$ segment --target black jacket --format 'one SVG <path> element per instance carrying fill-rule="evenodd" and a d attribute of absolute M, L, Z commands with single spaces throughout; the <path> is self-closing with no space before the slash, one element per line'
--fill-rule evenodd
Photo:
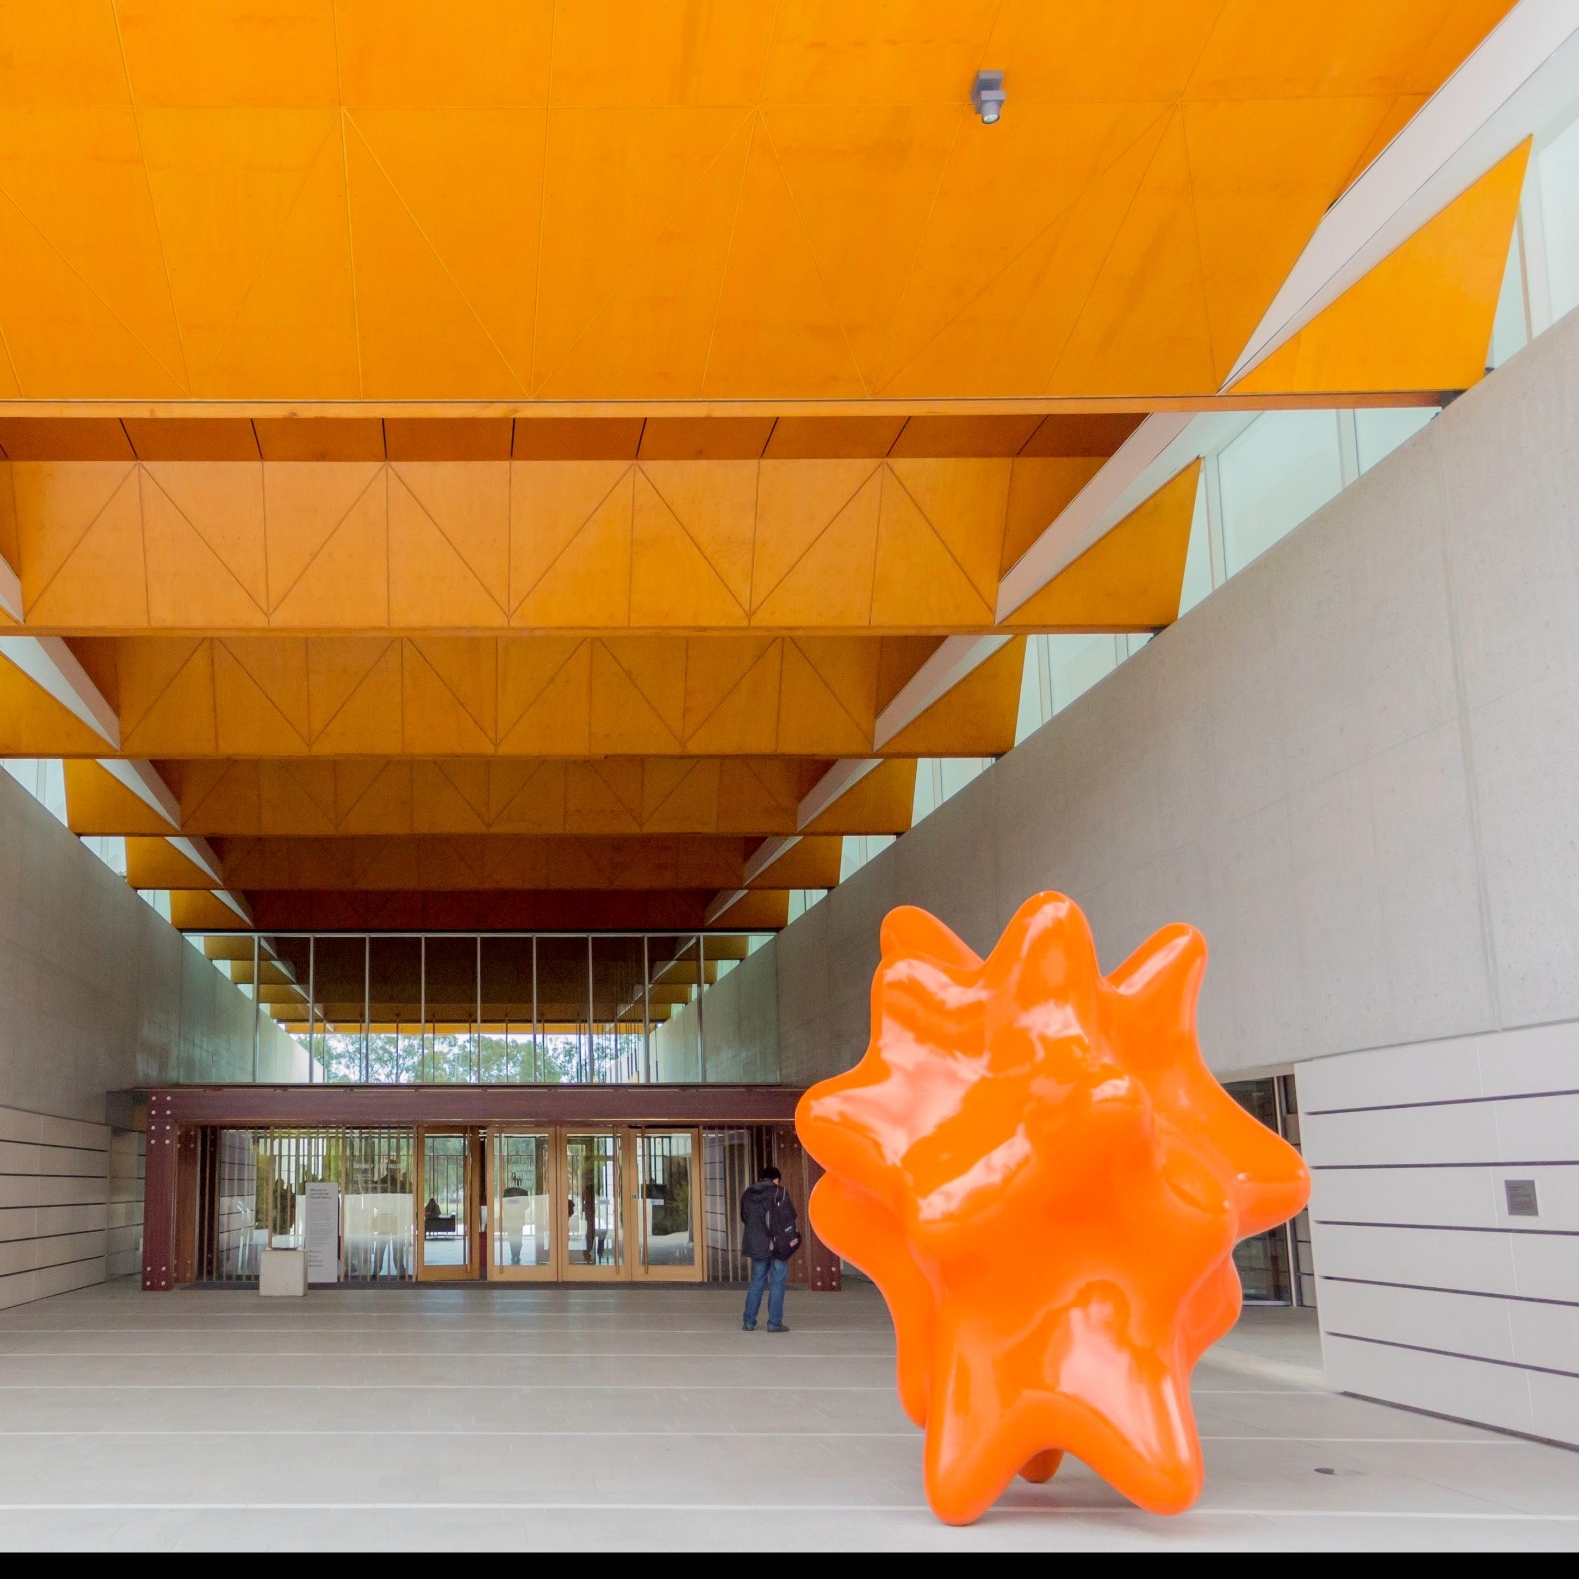
<path fill-rule="evenodd" d="M 772 1258 L 774 1230 L 795 1229 L 797 1220 L 793 1201 L 781 1185 L 769 1180 L 758 1180 L 743 1192 L 740 1203 L 741 1220 L 744 1228 L 742 1247 L 745 1256 L 752 1260 L 766 1260 Z"/>

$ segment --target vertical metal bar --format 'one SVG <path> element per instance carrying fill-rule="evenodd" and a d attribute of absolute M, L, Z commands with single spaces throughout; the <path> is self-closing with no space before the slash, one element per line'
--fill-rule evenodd
<path fill-rule="evenodd" d="M 476 939 L 476 973 L 475 977 L 476 1011 L 474 1020 L 473 1043 L 474 1083 L 481 1085 L 481 1013 L 482 995 L 481 972 L 481 947 L 482 939 L 480 933 Z"/>
<path fill-rule="evenodd" d="M 428 1072 L 427 1065 L 426 973 L 426 937 L 424 933 L 419 940 L 419 1012 L 420 1018 L 419 1039 L 420 1061 L 418 1081 L 425 1084 Z"/>
<path fill-rule="evenodd" d="M 260 938 L 258 933 L 254 932 L 253 941 L 253 959 L 252 994 L 254 1007 L 252 1059 L 252 1082 L 257 1084 L 259 1077 L 261 1023 L 260 977 Z"/>
<path fill-rule="evenodd" d="M 532 1044 L 533 1078 L 534 1083 L 540 1082 L 538 995 L 537 937 L 531 939 L 532 947 Z"/>
<path fill-rule="evenodd" d="M 642 1079 L 643 1083 L 651 1083 L 650 1036 L 650 977 L 649 936 L 643 933 L 642 942 L 642 965 L 643 971 L 642 1004 L 643 1010 Z"/>
<path fill-rule="evenodd" d="M 370 1043 L 370 935 L 364 935 L 364 1001 L 362 1075 L 363 1083 L 371 1083 Z"/>
<path fill-rule="evenodd" d="M 308 1027 L 309 1083 L 314 1083 L 314 1053 L 316 1018 L 315 995 L 315 937 L 309 937 Z"/>
<path fill-rule="evenodd" d="M 698 1082 L 706 1083 L 706 1064 L 703 999 L 706 988 L 705 942 L 704 935 L 700 931 L 697 935 L 697 945 L 699 976 L 696 1006 L 698 1066 Z"/>
<path fill-rule="evenodd" d="M 585 1044 L 586 1056 L 586 1064 L 583 1078 L 585 1083 L 592 1083 L 596 1077 L 593 1036 L 594 1018 L 593 951 L 592 935 L 587 933 L 587 981 L 588 999 L 587 1036 Z"/>
<path fill-rule="evenodd" d="M 1297 1248 L 1297 1238 L 1294 1218 L 1289 1218 L 1283 1225 L 1286 1249 L 1289 1284 L 1289 1305 L 1297 1308 L 1301 1303 L 1301 1292 Z M 1275 1112 L 1278 1134 L 1286 1140 L 1288 1130 L 1286 1107 L 1282 1083 L 1283 1077 L 1273 1076 Z"/>

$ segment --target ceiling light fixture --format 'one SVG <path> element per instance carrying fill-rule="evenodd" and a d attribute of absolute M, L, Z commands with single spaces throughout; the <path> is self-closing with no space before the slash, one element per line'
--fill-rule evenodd
<path fill-rule="evenodd" d="M 1004 74 L 1002 70 L 982 70 L 977 73 L 970 98 L 984 125 L 994 125 L 1000 118 L 1006 99 L 1005 91 L 1003 86 Z"/>

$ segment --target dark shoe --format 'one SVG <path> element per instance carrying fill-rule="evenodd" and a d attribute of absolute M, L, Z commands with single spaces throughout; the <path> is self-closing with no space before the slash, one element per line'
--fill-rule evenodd
<path fill-rule="evenodd" d="M 746 1332 L 752 1332 L 756 1330 L 755 1325 L 747 1325 L 743 1324 L 742 1330 Z"/>
<path fill-rule="evenodd" d="M 788 1333 L 791 1329 L 784 1325 L 774 1326 L 770 1325 L 766 1330 L 770 1333 Z"/>

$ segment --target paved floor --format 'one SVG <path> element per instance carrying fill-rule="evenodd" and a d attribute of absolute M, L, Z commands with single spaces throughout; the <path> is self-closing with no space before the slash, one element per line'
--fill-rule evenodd
<path fill-rule="evenodd" d="M 953 1531 L 934 1522 L 920 1495 L 920 1439 L 896 1406 L 887 1314 L 869 1284 L 836 1296 L 792 1296 L 788 1337 L 738 1331 L 737 1293 L 706 1289 L 439 1289 L 314 1293 L 303 1301 L 266 1301 L 235 1291 L 143 1296 L 128 1280 L 0 1313 L 0 1546 L 201 1547 L 825 1548 L 1356 1547 L 1574 1548 L 1579 1542 L 1579 1455 L 1323 1392 L 1314 1329 L 1302 1313 L 1253 1312 L 1197 1370 L 1196 1402 L 1208 1461 L 1207 1491 L 1195 1511 L 1170 1521 L 1136 1511 L 1077 1463 L 1042 1488 L 1018 1483 L 976 1527 Z"/>

